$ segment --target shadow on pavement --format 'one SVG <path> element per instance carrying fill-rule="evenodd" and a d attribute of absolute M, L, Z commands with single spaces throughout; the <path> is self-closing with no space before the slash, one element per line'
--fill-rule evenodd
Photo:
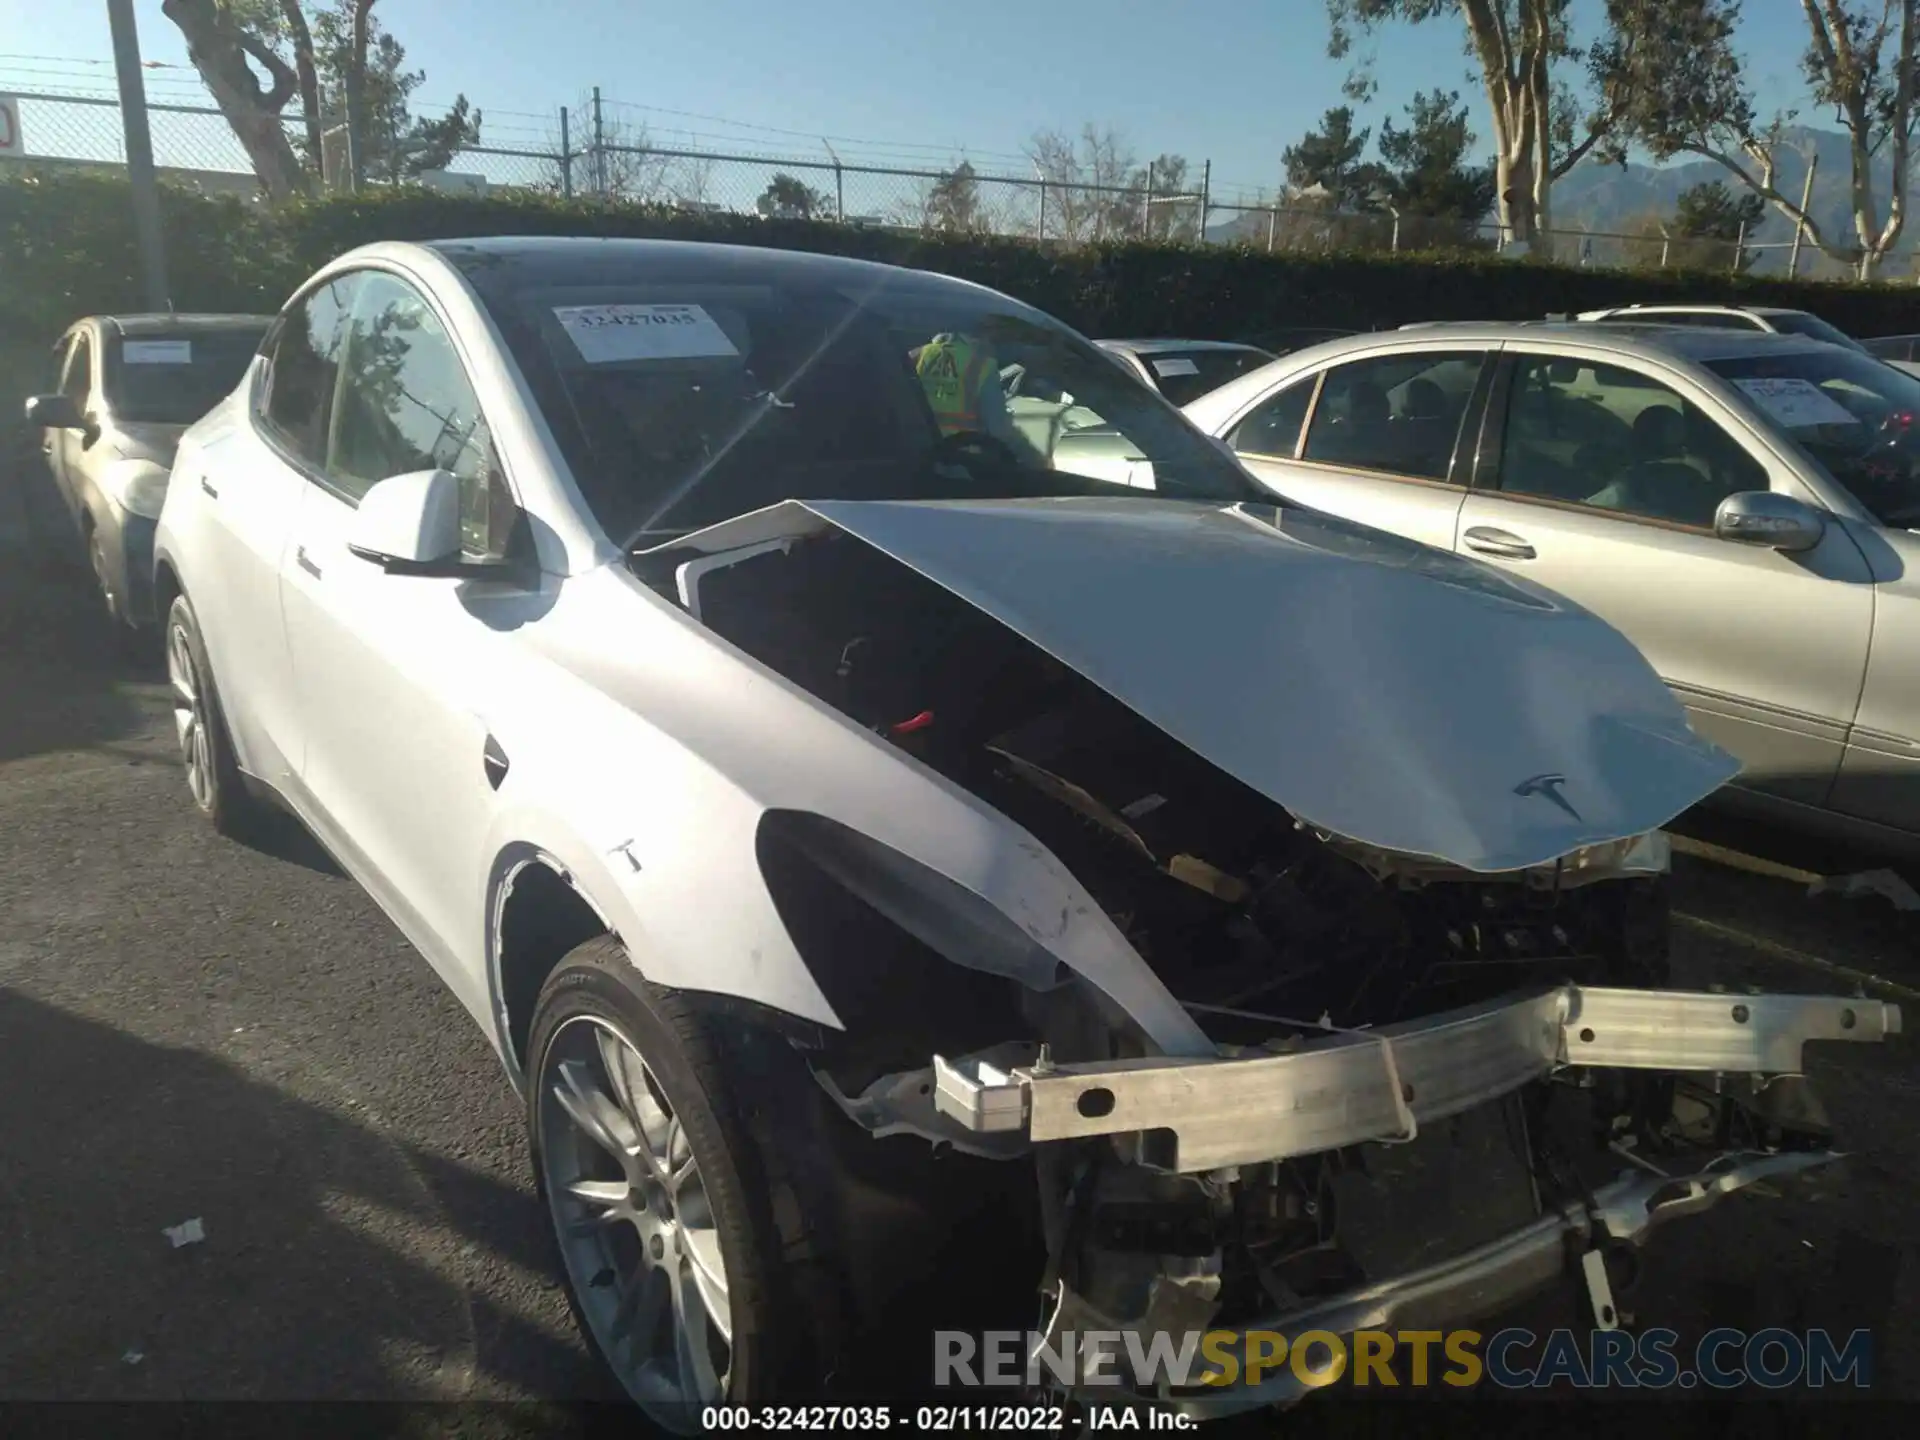
<path fill-rule="evenodd" d="M 92 586 L 92 577 L 68 557 L 56 554 L 15 552 L 0 561 L 0 634 L 8 638 L 0 653 L 0 764 L 47 753 L 103 747 L 137 738 L 150 741 L 155 757 L 174 764 L 173 737 L 168 725 L 164 658 L 156 634 L 133 635 L 107 620 Z M 274 806 L 248 838 L 249 846 L 273 858 L 334 877 L 342 874 L 334 860 L 294 816 Z"/>
<path fill-rule="evenodd" d="M 387 1139 L 353 1119 L 291 1097 L 199 1052 L 155 1046 L 9 991 L 0 991 L 0 1049 L 12 1074 L 35 1078 L 0 1128 L 0 1289 L 11 1321 L 0 1335 L 0 1396 L 10 1400 L 422 1399 L 462 1397 L 479 1377 L 485 1393 L 512 1393 L 610 1400 L 609 1383 L 582 1356 L 526 1320 L 475 1300 L 454 1278 L 458 1254 L 472 1250 L 556 1279 L 559 1270 L 541 1208 L 493 1179 Z M 175 1248 L 163 1231 L 197 1217 L 205 1240 Z"/>
<path fill-rule="evenodd" d="M 129 681 L 157 681 L 162 678 L 157 664 L 133 664 L 91 587 L 91 578 L 61 544 L 43 548 L 6 550 L 0 558 L 0 680 L 0 763 L 53 751 L 77 749 L 125 739 L 149 725 L 151 710 L 144 710 L 124 688 Z"/>
<path fill-rule="evenodd" d="M 266 810 L 246 834 L 244 843 L 250 848 L 270 858 L 301 867 L 326 876 L 344 878 L 344 872 L 309 830 L 291 813 L 274 805 Z"/>

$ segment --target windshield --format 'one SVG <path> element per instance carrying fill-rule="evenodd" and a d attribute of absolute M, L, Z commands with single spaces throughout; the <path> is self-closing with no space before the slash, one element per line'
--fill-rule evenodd
<path fill-rule="evenodd" d="M 1804 312 L 1773 313 L 1768 318 L 1775 329 L 1781 333 L 1794 334 L 1841 346 L 1860 353 L 1867 353 L 1865 347 L 1858 341 L 1824 320 Z"/>
<path fill-rule="evenodd" d="M 1898 528 L 1920 527 L 1920 380 L 1875 359 L 1849 351 L 1828 349 L 1777 355 L 1755 355 L 1710 362 L 1707 367 L 1728 380 L 1743 399 L 1777 431 L 1789 437 L 1882 524 Z"/>
<path fill-rule="evenodd" d="M 111 344 L 107 357 L 105 382 L 107 397 L 116 418 L 129 422 L 188 425 L 198 420 L 238 385 L 258 347 L 265 325 L 255 329 L 197 329 L 126 336 Z"/>
<path fill-rule="evenodd" d="M 610 537 L 631 549 L 788 499 L 960 499 L 1100 495 L 1272 501 L 1235 463 L 1109 357 L 1045 316 L 998 296 L 905 276 L 852 290 L 825 280 L 791 286 L 646 279 L 644 261 L 632 279 L 579 287 L 480 288 L 557 436 L 587 504 Z"/>
<path fill-rule="evenodd" d="M 1274 357 L 1260 350 L 1206 348 L 1190 350 L 1141 353 L 1138 357 L 1154 377 L 1159 390 L 1172 404 L 1182 407 L 1238 377 L 1271 362 Z"/>

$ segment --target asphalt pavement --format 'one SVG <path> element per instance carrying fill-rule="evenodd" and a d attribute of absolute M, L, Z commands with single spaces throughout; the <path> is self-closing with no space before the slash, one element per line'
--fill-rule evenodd
<path fill-rule="evenodd" d="M 570 1327 L 545 1219 L 533 1197 L 518 1105 L 479 1031 L 372 903 L 290 822 L 262 849 L 221 840 L 195 815 L 180 779 L 159 670 L 119 649 L 77 577 L 48 553 L 9 555 L 0 570 L 0 1253 L 0 1399 L 610 1399 L 610 1392 Z M 1811 1069 L 1854 1159 L 1807 1195 L 1735 1198 L 1708 1220 L 1678 1222 L 1653 1243 L 1641 1286 L 1622 1302 L 1644 1323 L 1870 1327 L 1875 1333 L 1874 1393 L 1920 1398 L 1920 1314 L 1909 1261 L 1920 1216 L 1920 1075 L 1912 1033 L 1884 1046 L 1827 1046 Z M 1684 857 L 1677 863 L 1679 964 L 1684 981 L 1813 990 L 1851 987 L 1818 962 L 1881 978 L 1920 1028 L 1920 975 L 1910 922 L 1862 901 L 1811 901 L 1790 882 Z M 177 1248 L 164 1232 L 191 1220 L 205 1237 Z"/>

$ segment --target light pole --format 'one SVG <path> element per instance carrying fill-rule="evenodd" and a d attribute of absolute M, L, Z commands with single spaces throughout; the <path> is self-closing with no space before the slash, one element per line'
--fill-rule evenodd
<path fill-rule="evenodd" d="M 146 304 L 155 311 L 170 309 L 165 254 L 158 206 L 157 189 L 137 30 L 131 0 L 107 0 L 119 91 L 135 233 L 139 253 Z"/>

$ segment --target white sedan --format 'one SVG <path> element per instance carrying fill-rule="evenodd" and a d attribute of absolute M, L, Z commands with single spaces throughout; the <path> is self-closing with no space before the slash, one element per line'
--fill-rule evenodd
<path fill-rule="evenodd" d="M 1665 991 L 1661 825 L 1731 774 L 1628 642 L 1588 614 L 1477 564 L 1262 498 L 1244 471 L 1089 343 L 1032 309 L 964 282 L 826 257 L 651 242 L 528 240 L 373 246 L 331 263 L 289 301 L 240 388 L 185 437 L 158 527 L 156 576 L 190 792 L 216 826 L 243 833 L 268 797 L 293 809 L 421 950 L 486 1033 L 525 1099 L 535 1167 L 581 1327 L 631 1396 L 665 1425 L 701 1429 L 718 1403 L 921 1387 L 939 1353 L 929 1327 L 1025 1330 L 1044 1283 L 1047 1329 L 1378 1328 L 1459 1319 L 1571 1276 L 1610 1326 L 1604 1254 L 1757 1179 L 1782 1180 L 1833 1158 L 1799 1075 L 1806 1040 L 1880 1040 L 1899 1012 L 1861 999 Z M 964 398 L 906 359 L 947 334 L 1102 418 L 1155 490 L 1105 484 L 1010 424 L 997 389 Z M 1201 1414 L 1297 1398 L 1290 1370 L 1251 1386 L 1182 1388 L 1197 1375 L 1129 1375 L 1128 1396 Z M 1647 1168 L 1625 1172 L 1598 1137 L 1635 1145 Z"/>

